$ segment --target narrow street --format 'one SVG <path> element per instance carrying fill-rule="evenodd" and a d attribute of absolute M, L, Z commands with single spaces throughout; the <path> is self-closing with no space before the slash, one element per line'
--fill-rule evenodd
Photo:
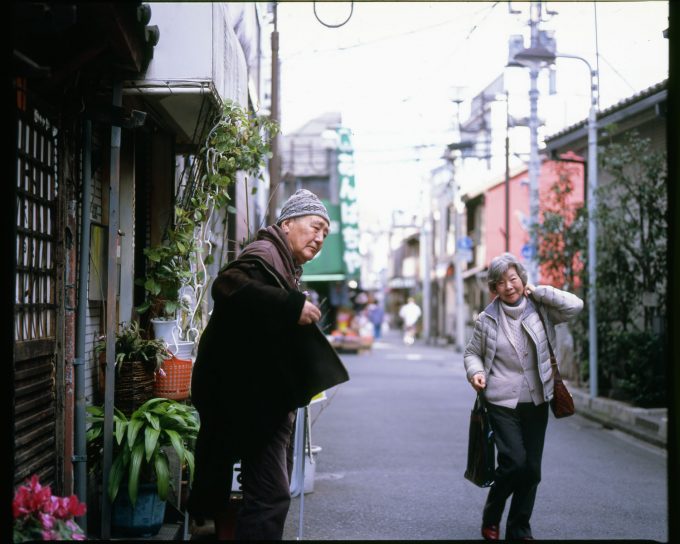
<path fill-rule="evenodd" d="M 480 539 L 481 512 L 488 490 L 478 488 L 464 479 L 469 413 L 476 395 L 465 379 L 461 354 L 448 347 L 425 346 L 421 342 L 405 347 L 397 333 L 392 331 L 369 352 L 342 356 L 352 379 L 328 393 L 328 399 L 320 408 L 312 407 L 312 444 L 322 448 L 317 457 L 314 491 L 305 495 L 302 539 L 321 540 L 389 539 L 410 540 L 438 539 L 453 540 Z M 538 539 L 613 539 L 668 540 L 666 452 L 617 431 L 608 430 L 578 415 L 565 420 L 550 419 L 543 462 L 543 473 L 532 520 L 534 536 Z M 300 497 L 293 499 L 284 537 L 292 541 L 299 537 Z"/>

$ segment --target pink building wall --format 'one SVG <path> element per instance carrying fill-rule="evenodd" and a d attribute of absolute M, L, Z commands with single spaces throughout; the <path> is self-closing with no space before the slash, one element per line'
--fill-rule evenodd
<path fill-rule="evenodd" d="M 529 170 L 525 170 L 510 178 L 509 185 L 510 237 L 508 250 L 522 260 L 521 251 L 523 246 L 529 242 L 529 233 L 521 221 L 522 216 L 528 223 L 529 213 Z M 505 183 L 502 181 L 485 192 L 484 217 L 485 229 L 484 240 L 486 247 L 486 267 L 492 259 L 505 251 Z M 542 162 L 539 178 L 539 210 L 543 209 L 543 201 L 548 195 L 553 184 L 559 179 L 560 169 L 566 169 L 570 176 L 574 186 L 573 192 L 568 200 L 572 203 L 584 203 L 584 191 L 583 164 L 551 160 Z M 567 158 L 578 159 L 575 155 Z M 541 282 L 546 279 L 542 277 Z"/>

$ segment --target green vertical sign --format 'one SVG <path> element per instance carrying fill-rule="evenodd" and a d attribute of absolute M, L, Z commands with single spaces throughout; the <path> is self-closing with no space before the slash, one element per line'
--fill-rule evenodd
<path fill-rule="evenodd" d="M 358 279 L 361 267 L 361 257 L 359 251 L 358 207 L 354 171 L 353 149 L 350 136 L 351 132 L 348 128 L 341 127 L 337 129 L 338 139 L 338 155 L 339 195 L 341 222 L 341 230 L 344 249 L 343 260 L 346 274 L 348 278 Z"/>
<path fill-rule="evenodd" d="M 345 273 L 343 258 L 343 247 L 342 236 L 340 226 L 340 206 L 331 204 L 328 200 L 322 200 L 328 212 L 330 220 L 330 230 L 329 234 L 325 240 L 321 252 L 313 259 L 304 265 L 304 277 L 323 275 L 341 275 Z"/>

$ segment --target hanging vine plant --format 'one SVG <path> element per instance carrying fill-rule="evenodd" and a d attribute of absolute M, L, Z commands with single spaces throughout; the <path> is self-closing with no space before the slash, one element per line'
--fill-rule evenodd
<path fill-rule="evenodd" d="M 175 207 L 175 224 L 166 231 L 166 236 L 161 244 L 144 250 L 147 259 L 146 276 L 135 281 L 139 285 L 143 285 L 145 290 L 145 301 L 135 309 L 140 313 L 150 312 L 151 317 L 173 317 L 182 304 L 179 292 L 181 287 L 189 282 L 195 272 L 191 270 L 191 263 L 202 258 L 202 264 L 210 264 L 213 258 L 211 254 L 202 257 L 202 244 L 198 243 L 196 233 L 210 217 L 211 213 L 220 211 L 229 206 L 228 188 L 236 182 L 239 171 L 262 180 L 265 159 L 270 156 L 270 142 L 278 130 L 278 125 L 266 117 L 252 116 L 236 102 L 227 100 L 209 132 L 200 153 L 200 163 L 197 182 L 182 197 Z"/>
<path fill-rule="evenodd" d="M 222 115 L 208 135 L 204 149 L 207 174 L 205 193 L 214 197 L 216 208 L 221 209 L 226 205 L 229 199 L 226 189 L 235 182 L 239 170 L 262 180 L 262 169 L 265 157 L 270 156 L 270 141 L 278 130 L 277 124 L 264 117 L 252 117 L 234 101 L 227 101 L 224 106 Z"/>

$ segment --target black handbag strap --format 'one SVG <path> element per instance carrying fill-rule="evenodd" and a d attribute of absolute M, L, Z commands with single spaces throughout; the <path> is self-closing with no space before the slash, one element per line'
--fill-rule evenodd
<path fill-rule="evenodd" d="M 477 397 L 476 402 L 479 406 L 484 412 L 488 412 L 488 402 L 486 398 L 485 391 L 483 389 L 478 392 L 477 393 Z"/>
<path fill-rule="evenodd" d="M 550 342 L 547 328 L 545 322 L 544 318 L 540 310 L 538 301 L 532 296 L 534 295 L 529 295 L 530 300 L 535 304 L 536 311 L 543 326 L 545 333 L 550 355 L 551 361 L 551 365 L 553 372 L 553 378 L 557 377 L 561 379 L 561 377 L 554 352 Z"/>

